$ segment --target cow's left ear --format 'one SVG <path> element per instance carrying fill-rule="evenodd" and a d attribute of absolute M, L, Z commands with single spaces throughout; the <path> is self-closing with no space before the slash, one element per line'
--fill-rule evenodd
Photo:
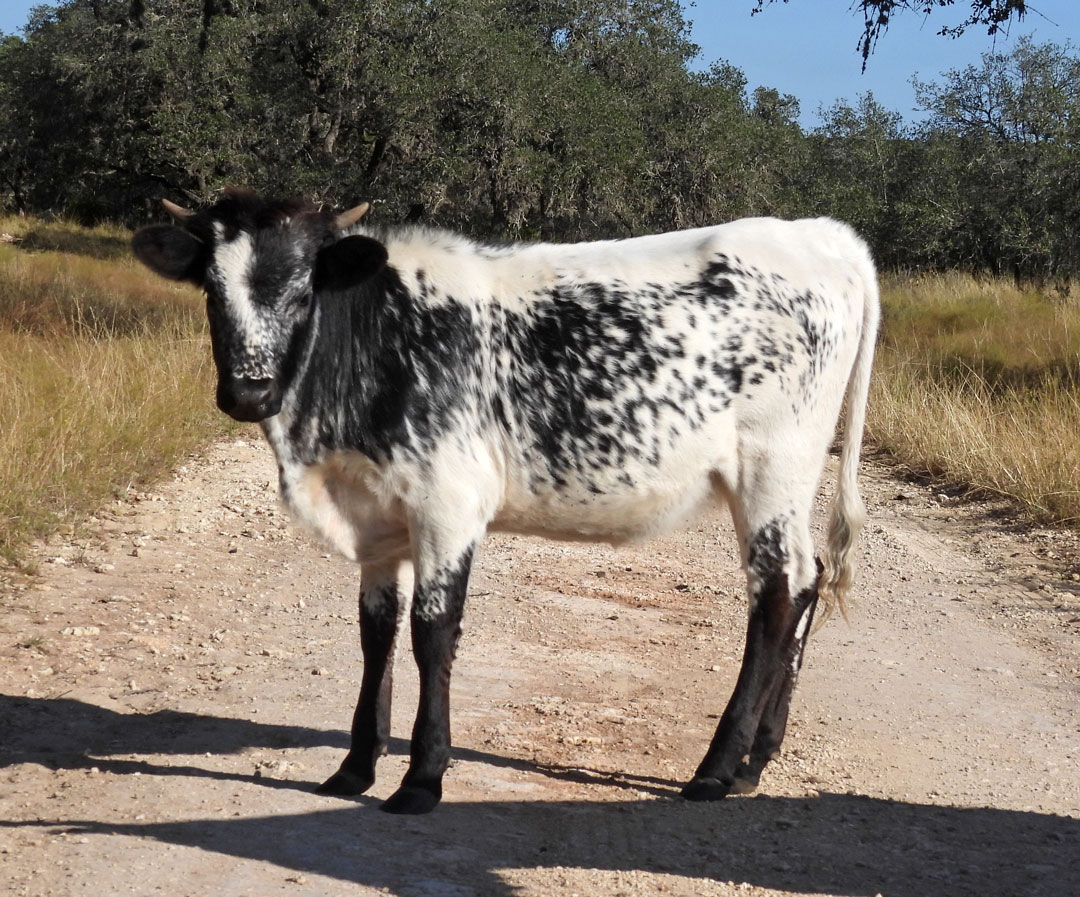
<path fill-rule="evenodd" d="M 359 285 L 377 274 L 385 267 L 388 257 L 386 247 L 375 239 L 360 235 L 352 235 L 341 239 L 319 251 L 316 262 L 315 277 L 315 290 L 342 290 Z"/>

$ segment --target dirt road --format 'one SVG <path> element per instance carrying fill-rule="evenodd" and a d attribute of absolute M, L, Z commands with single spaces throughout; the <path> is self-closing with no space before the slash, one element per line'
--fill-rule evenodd
<path fill-rule="evenodd" d="M 238 897 L 395 894 L 405 897 L 813 894 L 918 897 L 1080 894 L 1080 554 L 1069 535 L 1016 530 L 990 507 L 967 505 L 867 465 L 861 482 L 870 511 L 851 622 L 835 619 L 812 639 L 783 756 L 766 771 L 758 796 L 692 806 L 675 796 L 700 759 L 733 684 L 742 646 L 745 605 L 730 527 L 719 513 L 649 546 L 617 550 L 509 537 L 490 538 L 476 574 L 453 686 L 455 757 L 443 804 L 427 818 L 390 817 L 375 810 L 403 773 L 417 688 L 409 655 L 398 658 L 393 750 L 370 797 L 351 802 L 310 793 L 342 758 L 361 669 L 356 613 L 357 571 L 293 531 L 276 504 L 273 461 L 260 442 L 242 440 L 218 446 L 180 468 L 173 482 L 103 514 L 91 531 L 42 547 L 41 578 L 0 585 L 0 895 L 146 895 Z"/>

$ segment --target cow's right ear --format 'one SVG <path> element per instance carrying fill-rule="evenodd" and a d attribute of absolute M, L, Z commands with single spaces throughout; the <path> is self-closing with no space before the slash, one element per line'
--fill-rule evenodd
<path fill-rule="evenodd" d="M 132 239 L 132 248 L 135 255 L 144 265 L 163 277 L 173 280 L 188 281 L 200 286 L 205 283 L 206 261 L 206 246 L 185 230 L 171 225 L 155 225 L 143 228 L 136 232 Z"/>
<path fill-rule="evenodd" d="M 386 265 L 388 257 L 386 247 L 375 239 L 361 235 L 351 235 L 338 240 L 318 252 L 315 274 L 315 286 L 318 291 L 338 291 L 357 286 L 379 273 Z"/>

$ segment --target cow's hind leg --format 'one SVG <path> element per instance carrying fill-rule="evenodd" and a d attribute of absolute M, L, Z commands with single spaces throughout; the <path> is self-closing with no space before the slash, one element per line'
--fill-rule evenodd
<path fill-rule="evenodd" d="M 376 760 L 387 752 L 389 742 L 393 659 L 397 633 L 409 602 L 402 599 L 411 592 L 411 577 L 398 584 L 398 566 L 396 562 L 390 565 L 364 565 L 362 569 L 359 615 L 364 667 L 359 699 L 353 716 L 350 749 L 337 772 L 316 789 L 318 793 L 341 796 L 353 796 L 363 793 L 374 783 Z"/>
<path fill-rule="evenodd" d="M 721 718 L 707 754 L 692 779 L 683 790 L 683 796 L 693 800 L 717 800 L 733 792 L 751 791 L 767 761 L 778 751 L 786 725 L 788 705 L 817 598 L 818 569 L 813 557 L 807 515 L 791 507 L 763 522 L 745 518 L 738 527 L 744 540 L 745 564 L 747 569 L 750 609 L 742 666 L 733 693 Z"/>
<path fill-rule="evenodd" d="M 736 770 L 732 793 L 747 794 L 756 789 L 762 772 L 769 761 L 778 755 L 785 734 L 791 698 L 803 660 L 806 644 L 813 621 L 818 599 L 816 579 L 813 586 L 795 597 L 792 618 L 797 620 L 792 638 L 785 639 L 782 653 L 783 675 L 777 679 L 775 690 L 765 705 L 749 755 Z M 821 562 L 817 561 L 819 578 L 822 567 Z"/>

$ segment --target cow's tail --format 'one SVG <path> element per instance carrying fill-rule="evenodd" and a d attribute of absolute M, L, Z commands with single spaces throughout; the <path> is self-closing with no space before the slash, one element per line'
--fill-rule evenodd
<path fill-rule="evenodd" d="M 837 485 L 832 504 L 822 573 L 819 580 L 819 597 L 822 604 L 821 623 L 838 607 L 846 619 L 846 600 L 854 580 L 854 546 L 865 519 L 865 508 L 858 491 L 857 474 L 867 403 L 871 370 L 880 314 L 878 286 L 876 272 L 868 249 L 859 241 L 862 252 L 858 267 L 864 286 L 864 298 L 861 335 L 855 361 L 849 377 L 845 396 L 846 414 Z"/>

